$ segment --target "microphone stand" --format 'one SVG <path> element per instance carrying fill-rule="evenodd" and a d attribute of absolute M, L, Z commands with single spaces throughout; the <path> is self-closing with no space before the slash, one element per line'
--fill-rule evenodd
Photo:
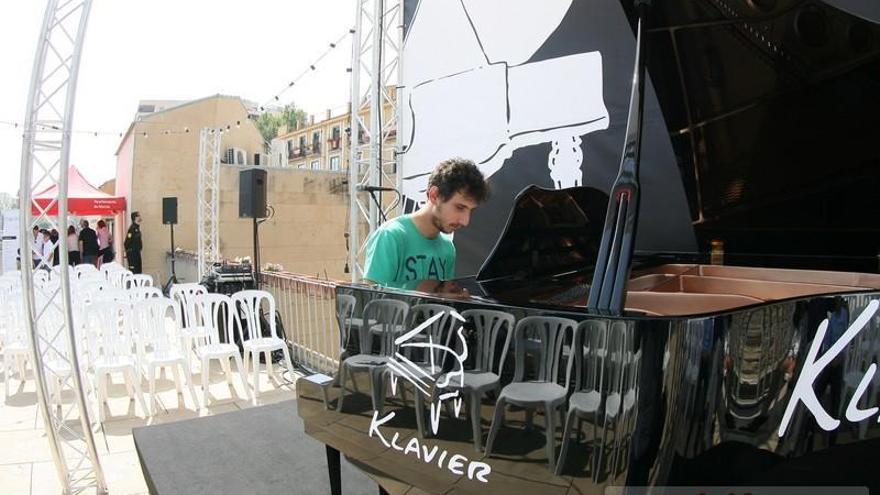
<path fill-rule="evenodd" d="M 382 223 L 386 223 L 388 219 L 382 207 L 380 202 L 377 198 L 375 194 L 376 190 L 369 190 L 367 191 L 377 206 L 377 208 L 380 213 L 382 217 Z"/>
<path fill-rule="evenodd" d="M 383 191 L 376 189 L 368 189 L 364 188 L 366 189 L 361 189 L 362 192 L 368 192 L 376 205 L 383 219 L 381 223 L 384 223 L 388 221 L 387 216 L 381 205 L 381 202 L 377 198 L 375 194 L 377 191 L 381 193 Z M 397 199 L 395 205 L 400 203 L 401 199 L 401 193 L 395 189 L 388 188 L 397 194 Z"/>

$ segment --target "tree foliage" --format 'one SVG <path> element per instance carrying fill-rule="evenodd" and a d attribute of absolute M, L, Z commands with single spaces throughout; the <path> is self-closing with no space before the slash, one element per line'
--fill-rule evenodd
<path fill-rule="evenodd" d="M 306 113 L 292 104 L 285 105 L 281 111 L 265 111 L 258 116 L 255 122 L 258 129 L 266 142 L 269 142 L 277 136 L 280 127 L 286 126 L 288 130 L 293 130 L 297 122 L 305 121 L 306 117 Z"/>

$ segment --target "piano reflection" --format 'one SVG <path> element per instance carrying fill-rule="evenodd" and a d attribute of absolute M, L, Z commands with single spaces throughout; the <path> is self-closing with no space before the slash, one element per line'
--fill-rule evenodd
<path fill-rule="evenodd" d="M 476 276 L 417 284 L 421 291 L 352 284 L 336 287 L 342 355 L 333 381 L 300 380 L 297 385 L 299 411 L 308 434 L 326 445 L 333 488 L 338 492 L 338 454 L 343 454 L 389 493 L 601 493 L 611 486 L 864 486 L 880 491 L 880 477 L 874 464 L 880 444 L 880 381 L 875 373 L 880 355 L 880 194 L 880 119 L 880 16 L 871 1 L 721 0 L 649 2 L 622 0 L 616 8 L 629 20 L 637 47 L 623 152 L 617 177 L 609 189 L 584 186 L 558 190 L 529 187 L 517 194 L 503 231 Z M 638 177 L 652 159 L 641 153 L 644 91 L 649 75 L 680 169 L 695 238 L 704 249 L 693 252 L 636 249 L 642 197 L 653 193 Z"/>

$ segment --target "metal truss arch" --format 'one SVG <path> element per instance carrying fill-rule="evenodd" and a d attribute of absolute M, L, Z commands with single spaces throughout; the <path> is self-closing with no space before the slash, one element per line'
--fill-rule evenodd
<path fill-rule="evenodd" d="M 53 228 L 65 233 L 68 219 L 67 183 L 71 133 L 79 65 L 92 0 L 48 0 L 37 45 L 29 91 L 22 143 L 20 198 L 20 230 L 23 317 L 31 342 L 31 354 L 39 404 L 57 473 L 64 493 L 91 491 L 106 493 L 106 485 L 94 442 L 92 417 L 87 406 L 86 388 L 81 371 L 79 347 L 80 337 L 75 330 L 75 318 L 70 296 L 70 278 L 67 270 L 59 270 L 52 283 L 35 284 L 33 275 L 36 270 L 51 269 L 44 258 L 34 267 L 35 254 L 30 241 L 32 227 Z M 32 199 L 35 194 L 54 186 L 59 194 L 52 204 L 42 208 Z M 61 266 L 66 267 L 69 261 L 65 235 L 51 246 L 58 250 Z M 51 404 L 48 384 L 53 384 Z"/>

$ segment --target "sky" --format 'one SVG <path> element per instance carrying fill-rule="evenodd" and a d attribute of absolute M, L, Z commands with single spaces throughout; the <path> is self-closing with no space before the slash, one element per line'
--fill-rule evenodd
<path fill-rule="evenodd" d="M 321 119 L 328 108 L 340 114 L 349 102 L 351 45 L 349 35 L 291 89 L 285 87 L 354 25 L 355 0 L 93 0 L 81 61 L 73 125 L 74 131 L 95 131 L 108 134 L 73 134 L 70 159 L 95 186 L 115 177 L 115 151 L 134 116 L 140 99 L 190 100 L 220 93 L 238 96 L 263 104 L 280 93 L 280 104 L 292 103 Z M 47 0 L 0 0 L 0 93 L 0 192 L 18 193 L 22 131 L 2 122 L 23 123 L 35 49 Z"/>

